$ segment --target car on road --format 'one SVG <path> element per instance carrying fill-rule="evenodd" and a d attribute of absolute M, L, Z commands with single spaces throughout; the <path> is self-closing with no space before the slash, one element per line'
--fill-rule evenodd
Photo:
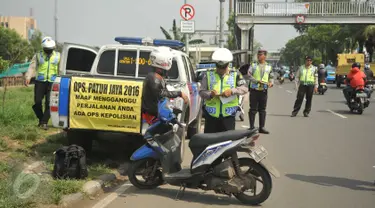
<path fill-rule="evenodd" d="M 327 73 L 326 82 L 329 83 L 335 83 L 336 74 L 335 69 L 335 68 L 329 65 L 326 67 Z"/>
<path fill-rule="evenodd" d="M 188 95 L 189 101 L 186 105 L 180 99 L 173 99 L 174 105 L 184 111 L 178 119 L 187 124 L 187 136 L 191 137 L 200 131 L 201 116 L 201 99 L 199 95 L 200 83 L 197 82 L 193 66 L 188 56 L 179 49 L 185 45 L 179 41 L 144 38 L 118 37 L 114 39 L 120 44 L 105 45 L 99 48 L 70 43 L 64 43 L 61 55 L 60 70 L 61 76 L 57 77 L 52 86 L 50 106 L 52 123 L 54 127 L 61 128 L 67 132 L 70 144 L 77 144 L 89 150 L 91 149 L 92 141 L 98 133 L 106 132 L 123 133 L 125 138 L 138 138 L 143 135 L 147 125 L 141 117 L 141 92 L 143 80 L 151 70 L 149 55 L 154 48 L 160 46 L 172 47 L 174 56 L 171 69 L 168 73 L 167 88 L 172 91 L 181 91 Z"/>

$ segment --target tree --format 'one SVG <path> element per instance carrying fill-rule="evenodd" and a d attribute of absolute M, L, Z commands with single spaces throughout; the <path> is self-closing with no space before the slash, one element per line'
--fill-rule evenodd
<path fill-rule="evenodd" d="M 28 57 L 30 53 L 30 48 L 31 48 L 27 40 L 26 40 L 19 35 L 15 30 L 2 27 L 0 27 L 0 56 L 9 61 L 10 66 L 11 65 L 15 63 L 21 63 L 25 61 Z"/>
<path fill-rule="evenodd" d="M 43 36 L 42 32 L 41 32 L 38 30 L 36 30 L 33 34 L 29 42 L 30 42 L 31 48 L 33 49 L 31 49 L 33 54 L 42 50 L 42 48 L 41 44 Z"/>
<path fill-rule="evenodd" d="M 4 72 L 5 70 L 9 68 L 10 64 L 11 63 L 7 60 L 3 60 L 1 56 L 0 58 L 0 74 Z"/>
<path fill-rule="evenodd" d="M 174 18 L 173 23 L 172 30 L 173 34 L 173 38 L 170 33 L 161 26 L 160 27 L 161 30 L 165 36 L 166 39 L 171 40 L 178 40 L 182 42 L 185 42 L 185 36 L 180 33 L 180 27 L 179 29 L 176 25 L 176 21 Z M 194 44 L 203 44 L 206 42 L 201 39 L 196 39 L 190 40 L 192 36 L 193 35 L 188 34 L 189 44 L 193 45 Z"/>
<path fill-rule="evenodd" d="M 237 49 L 235 33 L 235 28 L 236 26 L 234 20 L 235 20 L 235 16 L 233 12 L 229 15 L 229 17 L 227 23 L 228 28 L 230 33 L 228 36 L 227 47 L 229 50 L 235 50 Z"/>

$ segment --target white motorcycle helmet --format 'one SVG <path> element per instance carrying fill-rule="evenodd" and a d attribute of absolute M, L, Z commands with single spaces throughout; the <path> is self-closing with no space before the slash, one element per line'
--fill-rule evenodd
<path fill-rule="evenodd" d="M 171 69 L 174 55 L 171 48 L 163 46 L 159 46 L 161 47 L 154 48 L 150 55 L 151 65 L 151 66 L 162 69 L 167 71 Z"/>
<path fill-rule="evenodd" d="M 42 44 L 41 44 L 43 49 L 55 49 L 56 45 L 55 41 L 50 37 L 46 36 L 48 37 L 44 37 L 42 40 Z"/>
<path fill-rule="evenodd" d="M 325 67 L 325 65 L 324 64 L 320 64 L 319 67 L 319 69 L 324 69 Z"/>
<path fill-rule="evenodd" d="M 216 62 L 217 68 L 226 68 L 229 64 L 229 63 L 233 61 L 233 55 L 231 51 L 225 48 L 220 48 L 216 50 L 215 50 L 213 54 L 212 55 L 212 61 Z"/>

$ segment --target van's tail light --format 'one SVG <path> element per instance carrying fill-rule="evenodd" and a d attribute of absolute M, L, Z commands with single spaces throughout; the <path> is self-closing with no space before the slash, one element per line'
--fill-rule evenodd
<path fill-rule="evenodd" d="M 53 83 L 51 91 L 50 102 L 50 111 L 53 112 L 58 112 L 59 108 L 58 103 L 59 105 L 59 93 L 60 83 Z"/>

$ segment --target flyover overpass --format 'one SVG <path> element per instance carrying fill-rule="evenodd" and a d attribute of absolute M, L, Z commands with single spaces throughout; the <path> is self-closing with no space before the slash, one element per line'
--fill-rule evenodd
<path fill-rule="evenodd" d="M 239 44 L 241 50 L 247 50 L 251 49 L 252 42 L 250 36 L 253 36 L 253 27 L 257 24 L 276 24 L 278 25 L 283 24 L 287 25 L 300 24 L 375 24 L 375 1 L 367 2 L 363 1 L 351 2 L 326 2 L 323 0 L 320 2 L 261 2 L 249 1 L 245 2 L 240 0 L 235 1 L 235 20 L 239 30 L 236 34 Z"/>

